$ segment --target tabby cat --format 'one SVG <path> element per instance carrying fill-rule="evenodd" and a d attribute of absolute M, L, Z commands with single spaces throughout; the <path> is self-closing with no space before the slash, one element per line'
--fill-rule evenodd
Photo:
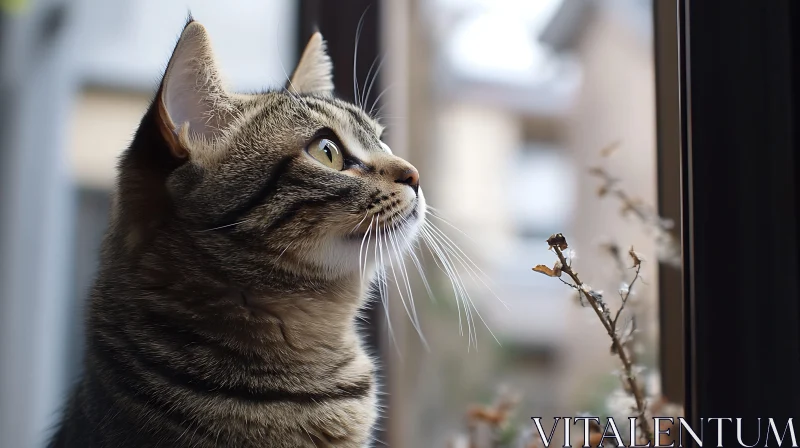
<path fill-rule="evenodd" d="M 426 208 L 415 167 L 395 155 L 381 140 L 383 127 L 360 107 L 333 97 L 332 66 L 321 35 L 314 33 L 284 89 L 254 94 L 233 93 L 224 88 L 205 28 L 191 18 L 182 32 L 153 101 L 121 161 L 110 226 L 104 241 L 100 271 L 89 300 L 85 369 L 50 446 L 76 448 L 113 447 L 363 447 L 371 445 L 371 429 L 377 418 L 376 378 L 354 322 L 377 270 L 378 249 L 396 257 L 410 248 L 424 220 Z"/>

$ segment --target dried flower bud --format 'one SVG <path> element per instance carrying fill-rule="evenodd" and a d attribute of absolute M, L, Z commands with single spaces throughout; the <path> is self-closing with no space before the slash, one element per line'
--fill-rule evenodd
<path fill-rule="evenodd" d="M 555 247 L 562 251 L 567 249 L 568 245 L 566 240 L 562 233 L 557 233 L 559 234 L 552 235 L 548 238 L 547 242 L 550 249 Z"/>
<path fill-rule="evenodd" d="M 632 245 L 629 251 L 629 254 L 632 259 L 634 264 L 633 267 L 638 267 L 644 260 L 644 258 L 639 254 L 635 251 L 633 246 Z"/>

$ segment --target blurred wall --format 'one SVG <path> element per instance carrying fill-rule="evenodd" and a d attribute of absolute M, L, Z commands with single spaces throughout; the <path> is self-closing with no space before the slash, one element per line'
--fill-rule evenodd
<path fill-rule="evenodd" d="M 110 191 L 114 184 L 116 173 L 116 165 L 118 158 L 130 142 L 141 118 L 151 101 L 151 93 L 89 87 L 82 90 L 76 95 L 69 121 L 70 132 L 69 139 L 69 159 L 73 176 L 78 186 Z"/>
<path fill-rule="evenodd" d="M 0 171 L 0 328 L 0 447 L 23 448 L 41 446 L 68 385 L 64 372 L 68 362 L 65 342 L 68 322 L 64 317 L 71 314 L 70 293 L 71 232 L 74 216 L 74 199 L 72 195 L 66 153 L 67 118 L 78 81 L 77 65 L 72 50 L 77 39 L 76 16 L 83 2 L 66 3 L 56 0 L 41 0 L 26 3 L 18 12 L 0 11 Z"/>
<path fill-rule="evenodd" d="M 524 144 L 522 122 L 516 114 L 504 108 L 475 102 L 445 101 L 437 110 L 438 117 L 435 142 L 428 157 L 438 174 L 430 181 L 434 190 L 439 193 L 436 198 L 438 206 L 447 210 L 449 216 L 468 235 L 479 235 L 480 247 L 472 248 L 477 253 L 487 257 L 508 252 L 515 239 L 511 210 L 506 205 L 508 168 L 506 164 Z"/>

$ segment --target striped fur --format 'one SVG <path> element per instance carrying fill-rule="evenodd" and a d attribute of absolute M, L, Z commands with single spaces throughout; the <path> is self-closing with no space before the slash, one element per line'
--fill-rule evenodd
<path fill-rule="evenodd" d="M 330 65 L 320 36 L 315 34 L 286 89 L 250 95 L 229 93 L 221 84 L 204 28 L 191 20 L 184 31 L 153 103 L 144 116 L 132 143 L 121 159 L 111 223 L 104 242 L 100 272 L 90 297 L 85 372 L 66 407 L 64 418 L 51 442 L 51 447 L 364 447 L 370 444 L 370 432 L 377 416 L 376 380 L 372 362 L 362 346 L 354 322 L 375 271 L 375 254 L 362 254 L 363 236 L 379 237 L 385 227 L 396 226 L 399 252 L 410 246 L 425 215 L 424 197 L 408 175 L 416 170 L 405 161 L 393 155 L 380 140 L 382 126 L 362 110 L 331 95 Z M 339 141 L 348 161 L 347 169 L 336 171 L 311 158 L 305 148 L 322 131 Z"/>

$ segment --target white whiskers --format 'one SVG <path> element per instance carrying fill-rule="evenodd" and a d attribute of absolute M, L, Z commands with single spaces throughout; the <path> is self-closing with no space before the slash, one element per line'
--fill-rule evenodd
<path fill-rule="evenodd" d="M 369 237 L 371 237 L 371 230 L 375 219 L 374 215 L 370 221 L 370 223 L 364 236 L 362 239 L 361 244 L 359 250 L 359 271 L 361 275 L 361 280 L 363 284 L 363 282 L 365 277 L 366 265 L 368 253 L 369 241 Z M 362 252 L 364 248 L 364 243 L 366 239 L 367 243 L 367 250 L 362 260 Z M 357 227 L 361 225 L 361 223 L 359 223 Z"/>
<path fill-rule="evenodd" d="M 380 214 L 370 217 L 366 232 L 361 238 L 358 254 L 359 260 L 359 274 L 363 284 L 366 279 L 368 266 L 374 266 L 376 273 L 376 287 L 385 311 L 386 324 L 392 342 L 397 346 L 391 320 L 388 300 L 390 280 L 413 327 L 425 348 L 431 350 L 423 332 L 421 320 L 416 308 L 413 283 L 406 262 L 406 255 L 418 273 L 427 294 L 435 302 L 436 297 L 425 273 L 420 251 L 424 243 L 436 264 L 449 280 L 457 310 L 459 333 L 468 337 L 468 350 L 478 345 L 478 327 L 477 318 L 499 344 L 498 340 L 480 313 L 470 292 L 466 280 L 484 287 L 507 308 L 506 304 L 492 291 L 490 278 L 464 250 L 437 225 L 429 220 L 422 223 L 419 228 L 419 239 L 415 242 L 410 241 L 411 225 L 406 217 L 394 217 L 387 220 Z M 459 229 L 434 212 L 428 214 L 463 234 Z M 354 228 L 351 234 L 363 226 L 367 219 L 366 214 Z M 369 264 L 371 254 L 374 265 Z"/>
<path fill-rule="evenodd" d="M 429 350 L 429 347 L 422 331 L 416 311 L 413 299 L 412 289 L 408 277 L 402 252 L 398 243 L 395 237 L 395 231 L 394 220 L 391 220 L 391 226 L 386 233 L 389 242 L 394 248 L 393 254 L 397 261 L 399 271 L 406 290 L 408 300 L 407 304 L 401 290 L 392 260 L 391 253 L 389 255 L 390 266 L 397 288 L 398 294 L 405 310 L 412 322 L 413 326 L 419 335 L 424 346 Z"/>
<path fill-rule="evenodd" d="M 353 70 L 353 87 L 354 101 L 357 107 L 362 108 L 360 101 L 359 86 L 357 76 L 357 64 L 358 50 L 360 38 L 363 29 L 363 25 L 365 16 L 371 5 L 368 5 L 360 17 L 357 27 L 355 41 L 354 45 Z"/>
<path fill-rule="evenodd" d="M 507 308 L 506 304 L 494 293 L 484 278 L 491 281 L 488 277 L 461 248 L 431 221 L 424 221 L 420 233 L 438 265 L 450 280 L 456 300 L 456 306 L 463 306 L 465 318 L 467 322 L 468 346 L 473 342 L 477 350 L 477 330 L 474 322 L 473 313 L 477 316 L 498 344 L 500 343 L 483 318 L 474 303 L 461 276 L 457 264 L 463 268 L 471 279 L 479 281 L 485 287 Z M 459 310 L 459 327 L 463 335 L 463 327 Z M 456 227 L 448 223 L 451 227 Z"/>
<path fill-rule="evenodd" d="M 402 360 L 402 355 L 397 344 L 391 322 L 388 299 L 388 282 L 383 255 L 383 250 L 382 241 L 385 241 L 385 237 L 381 238 L 382 233 L 379 224 L 382 216 L 378 213 L 376 224 L 376 243 L 375 245 L 376 255 L 375 259 L 378 267 L 379 283 L 379 294 L 385 310 L 387 327 L 388 332 L 399 358 Z M 379 253 L 380 258 L 377 257 Z"/>
<path fill-rule="evenodd" d="M 252 221 L 253 220 L 245 219 L 247 220 L 243 220 L 236 222 L 215 227 L 205 229 L 199 231 L 201 232 L 207 232 L 211 231 L 218 230 L 235 226 L 248 222 Z"/>

